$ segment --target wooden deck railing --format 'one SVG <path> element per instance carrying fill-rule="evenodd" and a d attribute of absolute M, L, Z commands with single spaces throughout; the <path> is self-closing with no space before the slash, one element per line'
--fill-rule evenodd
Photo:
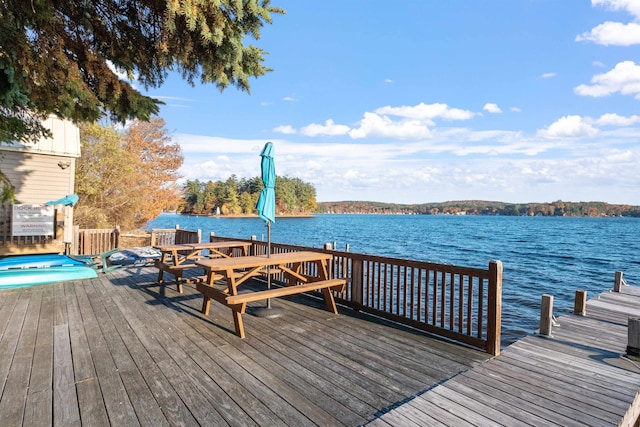
<path fill-rule="evenodd" d="M 201 243 L 201 230 L 193 231 L 176 228 L 172 229 L 153 229 L 151 235 L 151 246 L 163 246 L 175 244 L 197 243 Z"/>
<path fill-rule="evenodd" d="M 348 287 L 345 292 L 335 295 L 337 301 L 358 310 L 369 313 L 431 333 L 479 348 L 493 355 L 500 353 L 502 281 L 502 262 L 490 261 L 487 269 L 472 268 L 324 249 L 310 248 L 315 251 L 333 254 L 331 273 L 332 277 L 346 278 Z M 307 247 L 271 243 L 272 254 L 311 249 Z M 267 242 L 252 240 L 252 254 L 266 254 Z M 211 235 L 210 240 L 244 240 Z M 274 282 L 285 278 L 274 275 Z M 311 269 L 314 265 L 304 266 Z"/>
<path fill-rule="evenodd" d="M 120 232 L 119 228 L 109 229 L 80 229 L 76 226 L 74 229 L 74 235 L 73 242 L 70 246 L 69 251 L 70 255 L 95 255 L 110 251 L 119 247 L 119 242 Z"/>

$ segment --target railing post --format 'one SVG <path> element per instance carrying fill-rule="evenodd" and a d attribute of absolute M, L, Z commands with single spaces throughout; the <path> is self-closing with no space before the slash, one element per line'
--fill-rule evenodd
<path fill-rule="evenodd" d="M 539 335 L 547 337 L 551 337 L 552 328 L 553 320 L 553 296 L 548 294 L 543 294 L 541 302 L 540 321 Z"/>
<path fill-rule="evenodd" d="M 574 305 L 574 309 L 573 313 L 578 315 L 585 316 L 586 314 L 586 306 L 587 292 L 584 290 L 577 290 L 575 296 Z"/>
<path fill-rule="evenodd" d="M 489 279 L 488 302 L 487 337 L 486 352 L 494 356 L 499 355 L 500 351 L 501 329 L 502 283 L 503 269 L 502 262 L 493 260 L 489 264 Z"/>
<path fill-rule="evenodd" d="M 363 259 L 356 259 L 352 258 L 351 273 L 351 301 L 361 306 L 363 305 Z"/>

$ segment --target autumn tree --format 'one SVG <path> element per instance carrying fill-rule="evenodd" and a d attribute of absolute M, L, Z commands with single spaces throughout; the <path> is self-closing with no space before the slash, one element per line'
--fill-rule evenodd
<path fill-rule="evenodd" d="M 102 126 L 98 124 L 83 124 L 80 128 L 82 156 L 76 161 L 75 185 L 79 200 L 74 209 L 74 219 L 76 224 L 83 228 L 104 228 L 124 224 L 134 216 L 134 210 L 129 195 L 130 181 L 134 175 L 133 159 L 123 146 L 120 133 L 112 126 Z"/>
<path fill-rule="evenodd" d="M 84 121 L 93 122 L 107 114 L 113 121 L 123 123 L 132 118 L 147 119 L 158 112 L 159 100 L 143 95 L 128 82 L 120 78 L 120 73 L 133 77 L 145 88 L 160 86 L 171 71 L 176 71 L 190 83 L 214 83 L 221 91 L 231 85 L 248 92 L 250 88 L 249 79 L 263 75 L 271 70 L 263 64 L 265 51 L 246 42 L 246 38 L 258 40 L 263 24 L 272 22 L 272 14 L 285 12 L 281 9 L 270 6 L 270 0 L 94 0 L 72 1 L 46 0 L 2 0 L 0 6 L 0 142 L 36 138 L 47 133 L 39 121 L 51 114 L 78 122 Z"/>
<path fill-rule="evenodd" d="M 164 208 L 179 205 L 181 198 L 181 188 L 177 186 L 178 170 L 184 160 L 178 143 L 172 143 L 162 119 L 155 118 L 147 122 L 135 120 L 124 132 L 119 132 L 112 126 L 102 126 L 95 124 L 81 126 L 82 157 L 79 159 L 76 174 L 76 191 L 80 198 L 76 211 L 76 222 L 83 227 L 92 228 L 108 227 L 118 225 L 125 229 L 139 227 L 160 214 Z"/>
<path fill-rule="evenodd" d="M 135 185 L 138 201 L 136 205 L 135 220 L 137 225 L 143 224 L 157 217 L 167 207 L 177 205 L 181 199 L 180 194 L 181 189 L 176 182 L 179 177 L 178 170 L 182 165 L 184 159 L 179 145 L 172 142 L 162 118 L 153 118 L 149 121 L 134 120 L 127 128 L 123 136 L 124 147 L 133 157 L 133 164 L 136 175 Z"/>

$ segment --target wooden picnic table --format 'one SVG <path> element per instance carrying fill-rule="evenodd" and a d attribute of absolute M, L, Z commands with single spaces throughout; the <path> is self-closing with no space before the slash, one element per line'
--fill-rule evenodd
<path fill-rule="evenodd" d="M 203 267 L 207 273 L 206 281 L 197 283 L 195 288 L 203 294 L 202 314 L 209 314 L 211 298 L 231 309 L 237 335 L 241 338 L 245 338 L 242 316 L 246 311 L 247 303 L 272 298 L 317 290 L 322 290 L 328 311 L 338 314 L 332 291 L 342 292 L 346 284 L 346 280 L 329 278 L 328 262 L 333 258 L 331 254 L 309 251 L 294 252 L 266 255 L 211 259 L 195 261 L 197 265 Z M 283 287 L 248 292 L 239 294 L 238 287 L 253 277 L 263 274 L 272 268 L 282 274 L 288 279 L 288 285 Z M 220 276 L 227 286 L 222 289 L 214 288 L 215 282 Z"/>
<path fill-rule="evenodd" d="M 153 246 L 161 252 L 161 258 L 155 261 L 155 265 L 159 270 L 158 279 L 158 283 L 163 283 L 164 271 L 174 275 L 178 292 L 182 293 L 182 274 L 185 269 L 195 268 L 199 268 L 195 261 L 214 258 L 228 258 L 232 256 L 234 248 L 239 248 L 243 256 L 247 256 L 252 243 L 241 241 L 218 241 L 212 242 L 165 245 Z"/>

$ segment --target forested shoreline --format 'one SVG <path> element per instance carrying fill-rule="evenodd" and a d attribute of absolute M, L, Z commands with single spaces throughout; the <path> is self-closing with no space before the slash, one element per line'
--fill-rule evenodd
<path fill-rule="evenodd" d="M 199 215 L 245 215 L 256 214 L 256 203 L 264 186 L 261 177 L 239 179 L 234 175 L 224 181 L 210 181 L 188 180 L 184 186 L 183 201 L 178 211 L 184 214 Z M 313 185 L 304 182 L 297 178 L 277 176 L 275 189 L 276 199 L 276 215 L 306 215 L 316 212 L 316 191 Z"/>
<path fill-rule="evenodd" d="M 316 187 L 297 178 L 278 176 L 276 182 L 276 214 L 282 216 L 302 216 L 327 213 L 350 214 L 409 214 L 432 215 L 490 215 L 513 216 L 561 216 L 584 217 L 640 217 L 640 206 L 591 201 L 587 202 L 568 202 L 560 200 L 549 202 L 515 203 L 475 200 L 452 201 L 414 204 L 401 204 L 367 201 L 316 202 Z M 264 186 L 260 177 L 240 178 L 233 175 L 224 181 L 211 181 L 189 180 L 184 184 L 182 202 L 177 211 L 189 215 L 214 215 L 231 216 L 256 215 L 255 207 L 260 193 Z"/>
<path fill-rule="evenodd" d="M 415 214 L 438 215 L 492 215 L 515 216 L 559 216 L 590 217 L 617 216 L 640 217 L 640 206 L 616 204 L 611 204 L 604 202 L 565 202 L 560 200 L 548 203 L 521 203 L 517 204 L 492 201 L 485 201 L 472 200 L 468 201 L 451 201 L 434 203 L 412 204 L 397 204 L 378 202 L 356 201 L 326 202 L 318 202 L 317 213 L 379 214 Z"/>

